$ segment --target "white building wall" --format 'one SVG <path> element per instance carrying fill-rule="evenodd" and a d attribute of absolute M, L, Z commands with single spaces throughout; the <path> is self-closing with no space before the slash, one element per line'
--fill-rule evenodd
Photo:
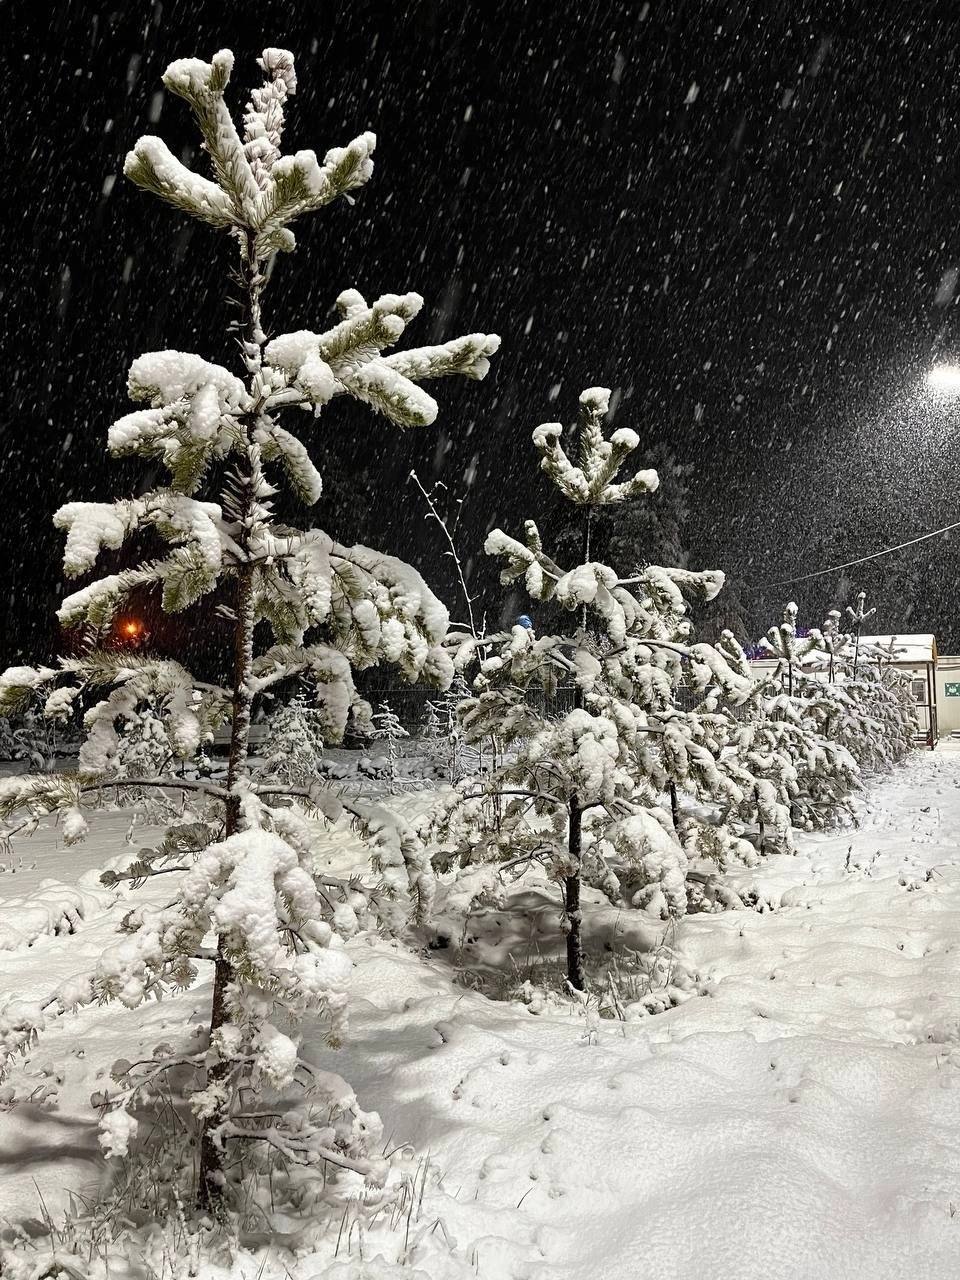
<path fill-rule="evenodd" d="M 939 734 L 944 737 L 953 732 L 960 732 L 960 655 L 941 655 L 938 660 L 936 671 L 936 679 L 938 718 Z M 947 686 L 953 687 L 956 691 L 948 695 Z"/>

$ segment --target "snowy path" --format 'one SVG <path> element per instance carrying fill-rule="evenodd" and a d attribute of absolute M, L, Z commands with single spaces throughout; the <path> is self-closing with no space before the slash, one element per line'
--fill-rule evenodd
<path fill-rule="evenodd" d="M 920 755 L 871 797 L 864 824 L 852 833 L 800 839 L 801 853 L 735 876 L 774 909 L 691 917 L 681 927 L 680 950 L 709 982 L 710 994 L 655 1018 L 625 1025 L 604 1020 L 592 1036 L 583 1018 L 532 1014 L 518 1004 L 496 1004 L 452 984 L 440 964 L 387 944 L 358 942 L 352 1041 L 326 1061 L 353 1084 L 363 1105 L 379 1107 L 391 1145 L 410 1142 L 412 1169 L 429 1153 L 430 1171 L 418 1230 L 443 1220 L 412 1256 L 429 1279 L 688 1280 L 952 1278 L 960 1272 L 960 757 Z M 199 1009 L 202 992 L 137 1013 L 97 1009 L 61 1024 L 32 1055 L 37 1080 L 61 1077 L 59 1109 L 0 1112 L 0 1203 L 5 1214 L 37 1211 L 32 1177 L 53 1202 L 70 1185 L 89 1189 L 96 1174 L 87 1100 L 99 1065 L 183 1024 L 185 1002 Z M 110 912 L 82 923 L 76 938 L 41 938 L 28 950 L 0 953 L 0 989 L 35 988 L 82 967 L 112 919 Z M 387 1232 L 367 1238 L 364 1255 L 397 1258 L 403 1239 Z M 325 1274 L 316 1255 L 289 1272 L 298 1280 Z M 67 880 L 63 855 L 49 874 Z"/>
<path fill-rule="evenodd" d="M 346 1072 L 361 1094 L 393 1099 L 383 1110 L 397 1134 L 432 1150 L 455 1202 L 434 1205 L 456 1237 L 477 1242 L 481 1276 L 564 1276 L 609 1280 L 637 1277 L 851 1277 L 956 1276 L 960 1267 L 960 843 L 960 759 L 922 755 L 871 798 L 870 813 L 857 831 L 802 839 L 799 857 L 772 859 L 737 878 L 779 909 L 690 917 L 681 929 L 680 948 L 711 982 L 711 995 L 639 1024 L 600 1023 L 599 1043 L 588 1044 L 582 1021 L 534 1017 L 515 1006 L 495 1006 L 469 992 L 451 995 L 424 965 L 377 949 L 359 955 L 358 994 L 393 989 L 393 1008 L 358 1008 Z"/>

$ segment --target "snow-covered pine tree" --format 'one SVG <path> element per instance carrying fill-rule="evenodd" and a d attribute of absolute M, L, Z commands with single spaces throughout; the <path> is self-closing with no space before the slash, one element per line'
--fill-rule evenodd
<path fill-rule="evenodd" d="M 696 897 L 701 905 L 708 899 L 723 905 L 737 905 L 736 895 L 726 891 L 716 882 L 716 870 L 727 870 L 732 862 L 756 863 L 758 853 L 770 847 L 790 847 L 789 810 L 765 785 L 738 753 L 742 725 L 733 710 L 749 700 L 752 686 L 739 680 L 731 681 L 724 671 L 722 684 L 717 684 L 712 670 L 700 677 L 707 682 L 704 699 L 689 710 L 664 713 L 661 724 L 661 759 L 670 795 L 674 824 L 689 863 L 688 879 L 700 888 Z M 758 831 L 757 847 L 751 843 L 746 829 L 756 820 Z"/>
<path fill-rule="evenodd" d="M 125 160 L 124 173 L 138 186 L 229 236 L 236 252 L 241 372 L 171 349 L 137 357 L 129 371 L 129 396 L 148 405 L 116 421 L 107 435 L 110 454 L 159 460 L 170 472 L 170 485 L 111 503 L 68 502 L 54 517 L 66 536 L 65 571 L 71 578 L 91 572 L 102 548 L 118 548 L 139 531 L 154 530 L 171 547 L 161 558 L 91 581 L 62 602 L 60 623 L 102 634 L 132 591 L 156 588 L 167 612 L 219 598 L 232 631 L 232 680 L 223 688 L 196 681 L 180 662 L 100 650 L 40 668 L 14 667 L 0 677 L 0 714 L 45 693 L 47 715 L 63 715 L 91 688 L 103 694 L 85 713 L 86 737 L 75 776 L 17 778 L 0 782 L 0 816 L 22 807 L 36 814 L 66 809 L 72 820 L 116 770 L 122 724 L 155 698 L 177 757 L 191 758 L 214 723 L 229 719 L 231 735 L 226 783 L 171 778 L 127 779 L 140 785 L 188 789 L 215 811 L 211 840 L 186 849 L 176 840 L 165 855 L 188 869 L 166 878 L 173 887 L 166 907 L 145 907 L 130 917 L 130 935 L 103 954 L 94 973 L 49 998 L 45 1013 L 5 1012 L 0 1021 L 4 1051 L 29 1041 L 45 1018 L 84 1001 L 118 999 L 129 1006 L 197 981 L 199 964 L 213 963 L 209 1042 L 197 1053 L 158 1058 L 110 1090 L 101 1124 L 105 1151 L 125 1152 L 141 1091 L 175 1064 L 196 1071 L 190 1102 L 201 1128 L 198 1193 L 202 1204 L 220 1205 L 226 1188 L 225 1149 L 236 1142 L 267 1144 L 288 1167 L 323 1163 L 380 1178 L 376 1118 L 362 1116 L 344 1085 L 342 1101 L 309 1087 L 313 1074 L 300 1059 L 298 1024 L 325 1012 L 334 1038 L 344 1032 L 350 964 L 338 935 L 357 926 L 349 895 L 313 872 L 314 829 L 281 799 L 296 789 L 253 782 L 247 760 L 251 709 L 261 692 L 295 677 L 314 686 L 327 738 L 339 739 L 351 717 L 370 711 L 355 691 L 351 669 L 387 660 L 411 678 L 448 683 L 453 667 L 442 646 L 448 613 L 411 567 L 368 548 L 342 546 L 325 531 L 282 527 L 272 513 L 273 482 L 283 478 L 308 505 L 318 501 L 322 481 L 304 442 L 279 421 L 291 409 L 306 428 L 341 395 L 361 400 L 397 427 L 428 426 L 438 409 L 419 382 L 452 374 L 481 379 L 500 340 L 484 333 L 387 355 L 423 306 L 418 294 L 385 294 L 369 305 L 354 288 L 339 294 L 339 323 L 321 333 L 300 329 L 267 340 L 261 309 L 271 259 L 296 247 L 290 223 L 363 186 L 371 176 L 375 135 L 365 133 L 319 160 L 311 149 L 281 155 L 285 105 L 297 86 L 293 56 L 271 47 L 259 59 L 266 81 L 251 93 L 239 132 L 224 99 L 234 62 L 230 51 L 172 62 L 162 78 L 167 89 L 187 101 L 199 125 L 213 177 L 188 170 L 158 137 L 142 136 Z M 353 806 L 366 823 L 381 880 L 427 895 L 430 869 L 410 830 L 380 810 Z M 256 1100 L 263 1089 L 287 1090 L 296 1082 L 304 1084 L 308 1103 L 274 1118 L 259 1116 Z M 346 803 L 304 788 L 300 797 L 335 814 Z M 261 620 L 273 631 L 274 643 L 262 651 L 254 632 Z M 215 499 L 196 497 L 207 477 L 221 477 Z M 218 939 L 211 953 L 201 943 L 211 932 Z"/>
<path fill-rule="evenodd" d="M 726 711 L 723 724 L 726 730 L 718 757 L 718 765 L 741 785 L 747 798 L 752 797 L 757 828 L 757 848 L 760 853 L 794 853 L 788 785 L 793 769 L 789 754 L 779 749 L 775 731 L 767 740 L 769 750 L 765 751 L 759 740 L 760 726 L 764 725 L 768 703 L 778 692 L 778 681 L 771 675 L 755 677 L 748 658 L 737 636 L 730 629 L 721 633 L 716 648 L 731 669 L 741 677 L 741 682 L 733 691 L 711 678 L 705 690 L 704 705 L 709 711 Z"/>
<path fill-rule="evenodd" d="M 863 624 L 876 614 L 876 608 L 866 609 L 866 592 L 861 589 L 856 598 L 856 606 L 846 606 L 846 611 L 851 621 L 853 628 L 854 641 L 852 662 L 855 670 L 859 659 L 860 642 L 863 630 Z"/>
<path fill-rule="evenodd" d="M 176 759 L 176 754 L 172 748 L 166 725 L 155 698 L 147 698 L 125 720 L 120 735 L 117 753 L 115 774 L 119 777 L 152 777 L 164 775 Z"/>
<path fill-rule="evenodd" d="M 805 663 L 809 663 L 811 655 L 823 650 L 822 635 L 816 628 L 803 637 L 798 635 L 797 628 L 798 605 L 791 600 L 785 605 L 781 622 L 771 627 L 758 645 L 778 662 L 777 674 L 781 679 L 788 697 L 792 696 L 795 674 L 803 670 Z"/>
<path fill-rule="evenodd" d="M 869 681 L 863 695 L 865 709 L 879 730 L 865 735 L 857 761 L 862 769 L 877 772 L 888 771 L 902 762 L 913 748 L 921 731 L 919 712 L 911 692 L 911 681 L 909 675 L 887 664 L 875 678 Z"/>
<path fill-rule="evenodd" d="M 447 735 L 442 708 L 436 701 L 428 699 L 425 703 L 423 720 L 416 735 L 416 744 L 422 771 L 425 765 L 433 776 L 439 775 L 444 768 L 447 751 Z"/>
<path fill-rule="evenodd" d="M 691 905 L 729 905 L 739 901 L 716 881 L 716 872 L 735 860 L 755 861 L 758 852 L 746 837 L 746 827 L 757 818 L 763 845 L 765 830 L 771 832 L 777 845 L 789 844 L 789 811 L 751 770 L 737 752 L 743 709 L 757 694 L 758 686 L 742 648 L 730 632 L 719 646 L 691 641 L 692 623 L 684 590 L 695 599 L 714 599 L 724 578 L 715 572 L 693 575 L 649 565 L 637 580 L 648 609 L 648 643 L 667 645 L 674 661 L 671 698 L 654 707 L 639 697 L 658 739 L 659 785 L 669 793 L 672 821 L 687 858 Z"/>
<path fill-rule="evenodd" d="M 601 561 L 633 573 L 650 564 L 685 568 L 690 560 L 685 541 L 685 528 L 690 508 L 689 483 L 695 467 L 679 461 L 669 445 L 660 442 L 646 449 L 639 460 L 641 469 L 656 472 L 659 485 L 654 492 L 617 503 L 601 505 L 592 513 L 591 526 L 592 553 Z M 565 557 L 579 555 L 581 532 L 576 510 L 562 508 L 554 544 L 559 552 Z"/>
<path fill-rule="evenodd" d="M 833 682 L 836 678 L 838 667 L 838 659 L 843 657 L 850 647 L 850 636 L 842 631 L 841 624 L 841 613 L 835 609 L 829 611 L 825 620 L 820 629 L 822 651 L 827 655 L 828 665 L 828 681 Z"/>
<path fill-rule="evenodd" d="M 308 786 L 316 782 L 320 775 L 324 755 L 323 714 L 322 709 L 309 703 L 302 690 L 272 711 L 268 719 L 268 728 L 261 752 L 263 759 L 262 771 L 264 775 L 294 786 Z"/>
<path fill-rule="evenodd" d="M 821 632 L 816 628 L 801 638 L 797 632 L 797 605 L 790 601 L 784 608 L 782 621 L 769 629 L 759 646 L 778 661 L 773 678 L 781 688 L 771 696 L 761 688 L 741 740 L 750 766 L 774 785 L 782 799 L 789 803 L 793 824 L 802 828 L 822 827 L 853 818 L 850 795 L 860 787 L 860 774 L 855 757 L 832 732 L 827 706 L 836 700 L 827 676 L 829 655 Z"/>
<path fill-rule="evenodd" d="M 447 844 L 476 856 L 545 863 L 562 889 L 569 985 L 584 989 L 581 878 L 637 905 L 656 905 L 666 914 L 681 914 L 686 907 L 685 854 L 659 801 L 666 779 L 657 748 L 662 714 L 669 712 L 689 649 L 676 639 L 688 635 L 681 588 L 710 597 L 722 584 L 722 575 L 650 566 L 638 576 L 622 580 L 609 565 L 592 560 L 591 532 L 595 511 L 656 490 L 657 473 L 644 469 L 619 482 L 616 473 L 639 443 L 633 431 L 622 427 L 606 439 L 603 428 L 610 392 L 592 387 L 580 396 L 579 459 L 573 464 L 561 442 L 563 430 L 559 423 L 545 423 L 532 434 L 543 469 L 564 498 L 576 507 L 580 530 L 580 563 L 565 571 L 545 553 L 537 524 L 527 520 L 523 543 L 496 529 L 486 538 L 485 551 L 505 560 L 500 579 L 507 585 L 521 579 L 532 599 L 555 602 L 575 623 L 567 633 L 537 635 L 523 625 L 490 637 L 458 636 L 457 666 L 464 669 L 478 652 L 483 656 L 472 696 L 459 711 L 468 742 L 494 734 L 505 746 L 503 762 L 489 774 L 463 782 L 458 795 L 442 806 L 436 829 Z M 573 688 L 572 707 L 556 715 L 553 701 L 559 684 Z M 507 800 L 495 824 L 485 816 L 497 796 Z M 715 653 L 708 661 L 725 665 Z"/>
<path fill-rule="evenodd" d="M 424 739 L 431 744 L 431 756 L 442 769 L 444 779 L 451 784 L 460 783 L 467 771 L 466 748 L 463 731 L 458 712 L 461 705 L 470 695 L 469 686 L 461 671 L 457 671 L 449 688 L 434 699 L 426 702 L 427 716 L 424 726 Z"/>
<path fill-rule="evenodd" d="M 864 662 L 862 648 L 856 676 L 852 674 L 852 664 L 846 677 L 841 673 L 837 682 L 811 681 L 804 691 L 803 713 L 805 720 L 826 739 L 845 748 L 864 775 L 888 772 L 902 761 L 912 747 L 917 725 L 916 711 L 900 673 L 890 668 L 875 670 Z"/>
<path fill-rule="evenodd" d="M 425 703 L 425 713 L 420 735 L 424 740 L 433 741 L 439 739 L 443 736 L 443 723 L 439 706 L 435 701 L 428 699 Z"/>
<path fill-rule="evenodd" d="M 911 749 L 919 725 L 916 707 L 911 697 L 909 676 L 894 666 L 899 652 L 896 639 L 884 644 L 864 643 L 863 638 L 840 631 L 840 611 L 832 610 L 822 630 L 824 647 L 828 655 L 828 683 L 811 686 L 807 692 L 810 711 L 824 735 L 845 746 L 863 771 L 870 773 L 887 772 L 901 762 Z M 875 611 L 864 611 L 865 592 L 857 597 L 857 610 L 849 610 L 853 620 L 862 622 Z"/>
<path fill-rule="evenodd" d="M 386 701 L 380 703 L 371 718 L 371 727 L 368 734 L 373 740 L 385 742 L 387 749 L 387 772 L 391 786 L 397 781 L 397 763 L 400 754 L 399 743 L 410 736 L 408 732 L 403 726 L 399 718 Z"/>

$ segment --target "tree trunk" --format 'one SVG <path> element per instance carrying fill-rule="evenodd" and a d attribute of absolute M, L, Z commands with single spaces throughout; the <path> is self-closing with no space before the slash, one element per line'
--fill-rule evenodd
<path fill-rule="evenodd" d="M 580 903 L 581 883 L 580 871 L 582 854 L 582 811 L 579 797 L 575 794 L 570 797 L 568 807 L 568 853 L 570 874 L 566 876 L 564 894 L 568 930 L 566 940 L 567 964 L 567 978 L 573 988 L 580 991 L 585 990 L 582 941 L 582 912 Z M 589 563 L 591 534 L 592 508 L 586 505 L 581 534 L 581 563 Z M 582 689 L 577 685 L 574 692 L 574 709 L 583 709 Z M 584 636 L 587 630 L 588 610 L 584 604 L 581 615 L 581 623 Z"/>
<path fill-rule="evenodd" d="M 239 574 L 234 641 L 233 713 L 228 769 L 225 834 L 228 838 L 240 829 L 240 796 L 235 788 L 246 767 L 251 709 L 250 678 L 253 652 L 254 608 L 252 569 L 245 565 Z M 224 1119 L 223 1109 L 218 1109 L 205 1120 L 201 1133 L 198 1196 L 202 1208 L 216 1210 L 222 1197 L 222 1151 L 214 1141 L 212 1132 Z M 215 964 L 210 1026 L 210 1037 L 226 1022 L 226 989 L 234 977 L 232 965 L 224 952 L 222 938 L 219 937 Z M 230 1064 L 220 1059 L 208 1072 L 208 1086 L 219 1084 L 227 1073 Z"/>
<path fill-rule="evenodd" d="M 672 819 L 675 831 L 679 837 L 680 830 L 680 826 L 678 796 L 676 785 L 671 779 L 668 783 L 668 790 L 670 799 Z"/>
<path fill-rule="evenodd" d="M 580 863 L 582 851 L 582 812 L 577 796 L 572 796 L 569 803 L 568 852 L 573 872 L 565 878 L 565 904 L 568 930 L 566 940 L 567 966 L 567 978 L 573 988 L 580 991 L 585 990 L 582 943 L 582 913 L 580 903 Z"/>
<path fill-rule="evenodd" d="M 758 837 L 758 851 L 762 856 L 764 852 L 765 840 L 765 824 L 760 805 L 760 790 L 758 785 L 755 789 L 755 798 L 757 809 Z"/>
<path fill-rule="evenodd" d="M 238 785 L 246 774 L 252 704 L 251 684 L 255 617 L 253 566 L 242 561 L 238 566 L 233 643 L 232 719 L 228 764 L 225 836 L 230 837 L 240 831 L 241 797 Z M 223 1152 L 214 1139 L 214 1132 L 224 1120 L 226 1108 L 222 1105 L 203 1121 L 200 1138 L 200 1162 L 197 1193 L 200 1207 L 215 1213 L 219 1211 L 223 1193 Z M 253 234 L 247 234 L 245 241 L 241 272 L 245 295 L 246 317 L 244 336 L 248 347 L 260 347 L 263 341 L 260 323 L 259 294 L 263 283 L 255 253 Z M 218 938 L 211 1008 L 210 1037 L 227 1021 L 226 992 L 234 977 L 233 967 L 224 951 L 222 938 Z M 242 502 L 240 525 L 236 541 L 242 552 L 246 552 L 249 534 L 247 518 L 254 501 L 255 459 L 248 453 L 244 478 L 247 482 Z M 217 1085 L 229 1072 L 229 1063 L 220 1059 L 208 1072 L 207 1087 Z M 255 414 L 251 414 L 246 424 L 249 437 Z"/>
<path fill-rule="evenodd" d="M 593 513 L 593 506 L 587 505 L 584 509 L 584 514 L 581 544 L 581 563 L 586 564 L 591 562 L 591 540 Z M 588 611 L 585 603 L 582 607 L 581 621 L 584 632 L 586 632 L 588 619 Z"/>

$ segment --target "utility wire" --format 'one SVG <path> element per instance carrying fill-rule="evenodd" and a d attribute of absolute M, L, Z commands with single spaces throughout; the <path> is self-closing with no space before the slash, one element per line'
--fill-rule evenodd
<path fill-rule="evenodd" d="M 788 579 L 774 581 L 763 584 L 763 587 L 790 585 L 840 571 L 896 552 L 960 527 L 959 521 L 900 544 L 863 557 L 824 569 Z"/>

